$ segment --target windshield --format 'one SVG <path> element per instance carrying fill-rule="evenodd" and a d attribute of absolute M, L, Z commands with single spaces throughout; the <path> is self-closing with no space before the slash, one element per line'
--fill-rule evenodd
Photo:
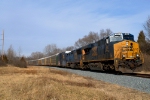
<path fill-rule="evenodd" d="M 134 41 L 134 36 L 132 35 L 123 35 L 123 38 L 126 40 L 130 40 Z"/>
<path fill-rule="evenodd" d="M 134 41 L 134 35 L 133 35 L 129 33 L 114 33 L 114 35 L 110 36 L 109 35 L 110 41 L 111 42 L 115 42 L 125 40 L 130 40 Z"/>
<path fill-rule="evenodd" d="M 116 35 L 118 36 L 110 36 L 110 42 L 120 41 L 124 40 L 123 39 L 121 35 Z"/>

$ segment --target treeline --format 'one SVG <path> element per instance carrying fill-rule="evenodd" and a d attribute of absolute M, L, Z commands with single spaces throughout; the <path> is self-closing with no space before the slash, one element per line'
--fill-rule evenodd
<path fill-rule="evenodd" d="M 45 47 L 43 51 L 44 52 L 38 52 L 40 51 L 36 52 L 32 52 L 31 54 L 27 59 L 29 60 L 34 59 L 38 59 L 44 57 L 50 56 L 55 54 L 58 53 L 66 51 L 70 51 L 81 47 L 91 43 L 93 43 L 99 40 L 112 34 L 113 32 L 109 29 L 101 29 L 99 33 L 97 32 L 89 32 L 89 34 L 84 36 L 84 37 L 79 39 L 75 42 L 74 46 L 69 46 L 65 48 L 58 48 L 56 44 L 49 44 L 46 46 Z"/>
<path fill-rule="evenodd" d="M 5 66 L 9 64 L 17 67 L 26 68 L 27 66 L 26 61 L 24 56 L 21 56 L 20 52 L 21 54 L 21 50 L 19 47 L 18 55 L 13 48 L 13 47 L 11 44 L 10 46 L 7 51 L 6 51 L 4 55 L 0 54 L 1 55 L 0 58 L 0 66 Z"/>

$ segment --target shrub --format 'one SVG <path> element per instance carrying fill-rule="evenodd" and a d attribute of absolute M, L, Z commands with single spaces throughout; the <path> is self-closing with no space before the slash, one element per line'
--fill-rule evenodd
<path fill-rule="evenodd" d="M 12 62 L 13 65 L 17 67 L 23 68 L 27 68 L 27 66 L 26 61 L 24 57 L 21 57 L 21 59 L 17 58 L 15 58 Z"/>
<path fill-rule="evenodd" d="M 6 54 L 5 56 L 4 54 L 3 59 L 2 61 L 2 56 L 0 56 L 0 66 L 7 66 L 8 60 Z"/>
<path fill-rule="evenodd" d="M 150 66 L 149 63 L 150 65 L 150 61 L 149 58 L 150 60 L 150 55 L 148 54 L 144 54 L 144 59 L 143 70 L 146 71 L 150 71 Z"/>
<path fill-rule="evenodd" d="M 7 66 L 7 64 L 3 61 L 0 59 L 0 67 L 3 66 Z"/>

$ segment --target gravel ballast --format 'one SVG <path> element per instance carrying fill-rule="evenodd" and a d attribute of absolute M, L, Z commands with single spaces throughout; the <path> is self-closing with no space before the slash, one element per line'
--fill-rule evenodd
<path fill-rule="evenodd" d="M 120 85 L 126 87 L 138 90 L 143 92 L 150 93 L 150 79 L 146 78 L 135 77 L 122 75 L 117 75 L 105 73 L 91 71 L 77 70 L 65 68 L 54 67 L 50 67 L 53 68 L 61 70 L 66 71 L 80 75 L 93 78 L 97 80 L 100 80 L 106 82 Z"/>

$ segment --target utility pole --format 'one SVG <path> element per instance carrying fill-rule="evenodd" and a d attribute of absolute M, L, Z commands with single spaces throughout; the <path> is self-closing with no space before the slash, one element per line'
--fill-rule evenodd
<path fill-rule="evenodd" d="M 2 62 L 4 58 L 4 31 L 3 29 L 2 36 L 2 40 L 1 38 L 2 42 Z"/>

